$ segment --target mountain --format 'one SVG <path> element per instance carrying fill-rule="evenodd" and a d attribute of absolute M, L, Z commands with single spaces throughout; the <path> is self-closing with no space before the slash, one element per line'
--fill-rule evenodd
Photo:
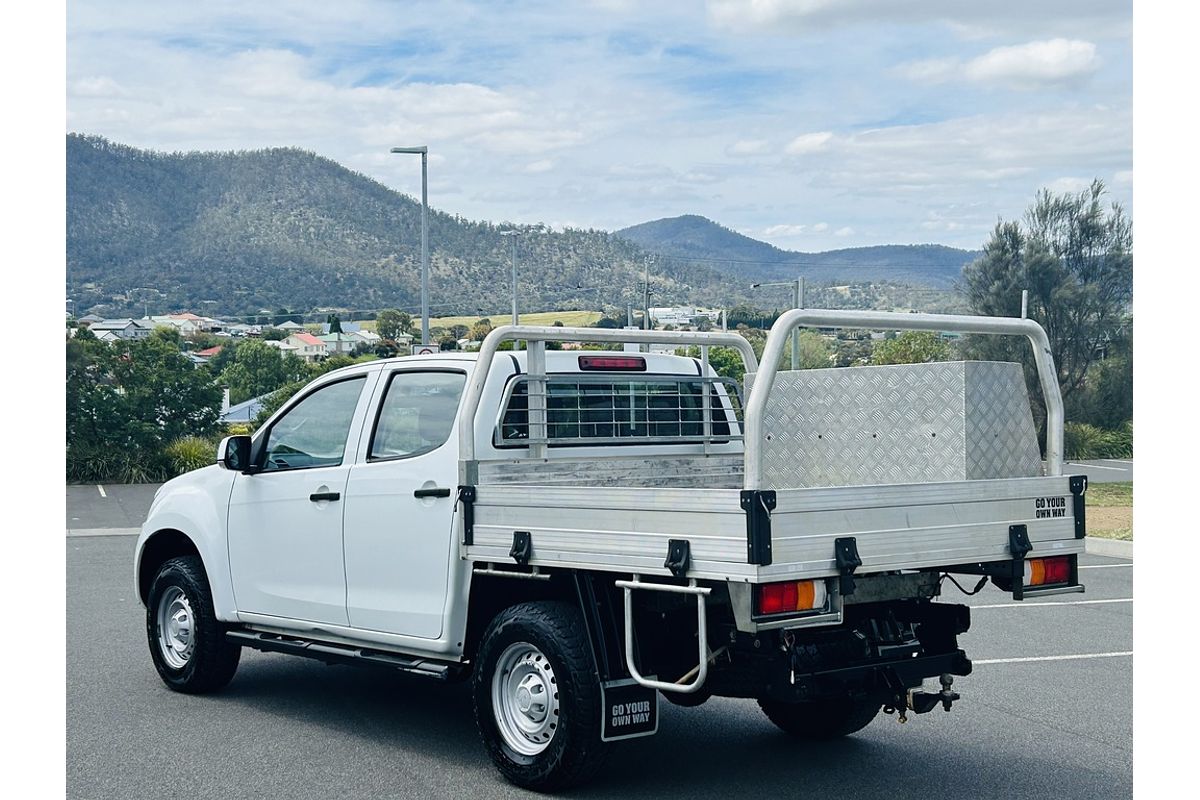
<path fill-rule="evenodd" d="M 107 313 L 183 308 L 233 316 L 283 308 L 304 312 L 317 308 L 367 309 L 419 307 L 420 261 L 420 203 L 330 160 L 296 149 L 229 152 L 161 153 L 131 148 L 97 136 L 67 135 L 67 284 L 78 314 L 94 308 Z M 640 301 L 644 254 L 636 245 L 604 231 L 572 229 L 556 232 L 522 225 L 517 250 L 520 301 L 522 308 L 622 306 Z M 430 304 L 433 314 L 495 313 L 510 306 L 511 245 L 497 224 L 473 221 L 429 209 Z M 725 278 L 712 267 L 681 262 L 656 269 L 651 281 L 656 301 L 681 302 L 720 298 Z"/>
<path fill-rule="evenodd" d="M 948 288 L 959 278 L 963 266 L 978 257 L 981 253 L 937 245 L 888 245 L 853 248 L 814 253 L 787 251 L 740 234 L 701 216 L 686 215 L 652 221 L 619 230 L 615 234 L 658 256 L 661 263 L 686 262 L 705 264 L 745 280 L 790 280 L 802 276 L 813 282 L 857 283 L 862 282 L 888 282 Z"/>
<path fill-rule="evenodd" d="M 682 259 L 713 260 L 728 260 L 730 270 L 742 273 L 739 262 L 756 262 L 755 266 L 785 261 L 793 254 L 726 228 L 704 217 L 695 215 L 684 215 L 678 217 L 661 219 L 636 225 L 616 231 L 616 235 L 634 243 L 653 254 Z"/>
<path fill-rule="evenodd" d="M 125 146 L 97 136 L 71 134 L 66 137 L 67 183 L 67 292 L 76 312 L 117 316 L 185 309 L 234 318 L 283 309 L 323 318 L 316 310 L 366 311 L 392 307 L 418 311 L 420 294 L 420 203 L 317 154 L 291 148 L 230 152 L 161 153 Z M 802 274 L 814 283 L 891 282 L 946 288 L 973 254 L 937 245 L 872 247 L 807 254 L 783 250 L 734 232 L 702 217 L 688 216 L 645 223 L 615 233 L 569 228 L 557 233 L 540 226 L 516 226 L 520 307 L 525 310 L 641 306 L 644 268 L 651 253 L 650 285 L 654 305 L 696 304 L 722 306 L 763 300 L 747 290 L 751 281 L 790 280 Z M 515 226 L 471 220 L 429 209 L 430 303 L 432 315 L 475 314 L 505 315 L 511 302 L 512 241 L 500 233 Z M 894 292 L 872 290 L 853 302 L 885 306 L 899 302 Z"/>

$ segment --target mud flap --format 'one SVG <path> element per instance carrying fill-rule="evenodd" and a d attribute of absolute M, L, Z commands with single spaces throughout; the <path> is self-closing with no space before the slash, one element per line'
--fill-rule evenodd
<path fill-rule="evenodd" d="M 658 729 L 658 691 L 638 685 L 632 678 L 605 682 L 601 684 L 603 717 L 601 740 L 605 742 L 653 735 Z"/>

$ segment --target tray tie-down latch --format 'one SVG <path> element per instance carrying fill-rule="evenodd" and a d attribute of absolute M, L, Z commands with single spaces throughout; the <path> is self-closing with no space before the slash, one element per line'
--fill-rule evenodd
<path fill-rule="evenodd" d="M 532 544 L 531 533 L 528 531 L 514 531 L 513 536 L 513 543 L 509 555 L 518 564 L 523 566 L 528 564 L 532 553 Z"/>
<path fill-rule="evenodd" d="M 689 540 L 670 539 L 668 546 L 668 553 L 664 565 L 676 577 L 684 577 L 690 567 L 690 544 Z"/>
<path fill-rule="evenodd" d="M 855 592 L 855 582 L 852 576 L 856 569 L 863 564 L 857 550 L 856 539 L 852 537 L 835 538 L 835 555 L 836 565 L 840 576 L 839 581 L 839 591 L 842 596 L 847 596 Z"/>

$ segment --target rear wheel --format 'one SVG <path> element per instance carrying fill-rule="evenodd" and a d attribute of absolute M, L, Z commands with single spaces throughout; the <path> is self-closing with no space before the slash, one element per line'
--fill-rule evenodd
<path fill-rule="evenodd" d="M 793 703 L 764 699 L 758 701 L 760 707 L 769 719 L 782 730 L 796 737 L 812 740 L 824 740 L 838 738 L 852 734 L 867 726 L 875 717 L 881 709 L 880 703 L 849 697 L 836 697 L 817 701 Z"/>
<path fill-rule="evenodd" d="M 200 559 L 194 555 L 167 560 L 160 568 L 150 588 L 147 605 L 147 636 L 152 658 L 159 675 L 169 688 L 186 693 L 203 693 L 222 688 L 232 679 L 240 660 L 240 647 L 226 641 L 223 627 L 215 617 L 209 585 Z"/>
<path fill-rule="evenodd" d="M 562 602 L 529 602 L 506 609 L 492 621 L 481 642 L 472 679 L 476 722 L 489 755 L 506 779 L 529 790 L 552 791 L 583 783 L 598 771 L 608 750 L 600 739 L 601 717 L 601 693 L 581 615 L 577 608 Z"/>

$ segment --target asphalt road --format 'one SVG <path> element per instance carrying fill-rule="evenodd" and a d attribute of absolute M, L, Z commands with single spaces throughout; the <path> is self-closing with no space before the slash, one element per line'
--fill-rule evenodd
<path fill-rule="evenodd" d="M 1099 460 L 1077 461 L 1064 462 L 1064 474 L 1086 474 L 1090 483 L 1133 482 L 1133 460 L 1101 459 Z"/>
<path fill-rule="evenodd" d="M 1132 793 L 1132 563 L 1085 555 L 1087 593 L 1014 606 L 1010 597 L 990 586 L 973 598 L 973 628 L 959 640 L 977 665 L 973 674 L 955 682 L 964 699 L 948 714 L 938 710 L 901 724 L 883 714 L 856 736 L 826 744 L 802 745 L 774 729 L 752 702 L 717 698 L 694 710 L 662 703 L 659 734 L 619 745 L 600 780 L 571 794 L 575 797 L 663 798 L 814 797 L 1043 800 L 1122 798 Z M 132 536 L 67 537 L 67 690 L 66 757 L 68 798 L 317 798 L 534 797 L 505 783 L 492 768 L 475 731 L 467 688 L 414 677 L 245 650 L 238 674 L 225 691 L 201 698 L 171 693 L 158 679 L 146 650 L 143 610 L 132 591 Z M 947 585 L 945 600 L 960 602 L 958 591 Z"/>

